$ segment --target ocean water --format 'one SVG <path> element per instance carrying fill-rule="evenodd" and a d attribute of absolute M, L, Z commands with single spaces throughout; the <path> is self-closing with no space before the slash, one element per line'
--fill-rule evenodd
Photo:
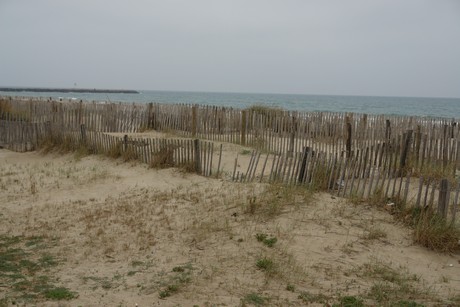
<path fill-rule="evenodd" d="M 460 118 L 460 98 L 435 98 L 413 97 L 388 97 L 366 96 L 348 96 L 314 95 L 274 94 L 195 92 L 149 91 L 140 91 L 140 94 L 104 94 L 82 93 L 62 93 L 12 92 L 0 92 L 1 96 L 23 96 L 32 97 L 37 96 L 44 97 L 81 99 L 92 101 L 150 103 L 148 102 L 169 103 L 181 103 L 222 106 L 238 108 L 244 108 L 255 105 L 259 105 L 282 108 L 287 110 L 306 111 L 322 111 L 396 115 L 410 115 L 430 117 Z"/>

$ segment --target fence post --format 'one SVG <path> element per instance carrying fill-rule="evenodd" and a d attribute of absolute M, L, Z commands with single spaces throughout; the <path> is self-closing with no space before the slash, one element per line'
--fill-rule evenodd
<path fill-rule="evenodd" d="M 408 130 L 406 134 L 406 137 L 404 141 L 404 145 L 400 160 L 400 162 L 399 177 L 405 176 L 404 175 L 404 171 L 406 166 L 407 158 L 410 146 L 413 130 Z"/>
<path fill-rule="evenodd" d="M 417 125 L 417 129 L 415 138 L 416 138 L 415 144 L 416 158 L 416 162 L 418 168 L 419 166 L 420 156 L 421 138 L 421 126 L 419 125 Z"/>
<path fill-rule="evenodd" d="M 194 139 L 194 143 L 195 161 L 195 170 L 197 174 L 201 174 L 201 153 L 200 148 L 199 139 Z"/>
<path fill-rule="evenodd" d="M 246 114 L 247 116 L 246 110 L 242 110 L 241 114 L 242 118 L 241 123 L 241 145 L 246 145 L 246 120 L 247 122 Z"/>
<path fill-rule="evenodd" d="M 298 178 L 298 182 L 303 184 L 305 175 L 306 169 L 306 165 L 307 159 L 310 149 L 310 147 L 304 147 L 302 159 L 299 173 Z"/>
<path fill-rule="evenodd" d="M 447 213 L 449 188 L 449 183 L 447 179 L 442 179 L 440 185 L 439 195 L 438 202 L 438 212 L 441 216 L 445 218 L 447 217 Z"/>
<path fill-rule="evenodd" d="M 197 105 L 193 105 L 192 108 L 192 136 L 195 137 L 197 132 Z"/>
<path fill-rule="evenodd" d="M 347 134 L 346 147 L 347 157 L 350 158 L 351 154 L 352 135 L 352 127 L 350 122 L 349 121 L 346 123 L 347 127 Z"/>
<path fill-rule="evenodd" d="M 447 165 L 448 159 L 448 125 L 444 125 L 443 130 L 442 150 L 443 164 L 443 169 L 444 171 Z"/>
<path fill-rule="evenodd" d="M 52 139 L 52 135 L 51 122 L 49 121 L 48 120 L 45 124 L 46 137 L 50 139 Z"/>
<path fill-rule="evenodd" d="M 389 119 L 386 120 L 385 136 L 386 140 L 390 140 L 391 138 L 391 123 Z"/>
<path fill-rule="evenodd" d="M 123 140 L 123 151 L 126 152 L 128 148 L 128 135 L 124 135 Z"/>
<path fill-rule="evenodd" d="M 84 144 L 86 144 L 86 129 L 84 124 L 82 124 L 80 125 L 81 135 L 81 142 Z"/>
<path fill-rule="evenodd" d="M 292 121 L 290 137 L 290 141 L 288 153 L 288 156 L 291 157 L 293 156 L 295 139 L 295 136 L 297 128 L 296 126 L 297 124 L 296 118 L 293 114 L 292 119 Z"/>
<path fill-rule="evenodd" d="M 148 105 L 147 116 L 147 128 L 150 129 L 154 128 L 153 119 L 153 104 L 151 101 Z"/>

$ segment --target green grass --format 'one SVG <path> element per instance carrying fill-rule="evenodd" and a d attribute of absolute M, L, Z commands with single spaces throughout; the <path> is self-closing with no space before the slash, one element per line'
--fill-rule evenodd
<path fill-rule="evenodd" d="M 378 261 L 372 261 L 357 268 L 356 271 L 358 276 L 370 279 L 371 286 L 366 295 L 367 298 L 377 302 L 378 305 L 387 304 L 390 306 L 397 306 L 398 302 L 409 300 L 416 298 L 420 299 L 429 298 L 430 294 L 428 290 L 422 287 L 419 283 L 420 278 L 417 275 L 409 273 L 405 267 L 392 268 L 391 264 Z"/>
<path fill-rule="evenodd" d="M 68 300 L 72 299 L 76 297 L 76 293 L 72 292 L 68 289 L 64 287 L 57 287 L 59 288 L 54 288 L 44 291 L 44 294 L 45 298 L 53 300 Z"/>
<path fill-rule="evenodd" d="M 192 278 L 192 272 L 193 268 L 190 263 L 185 265 L 173 267 L 172 271 L 173 275 L 169 276 L 169 280 L 159 293 L 159 298 L 164 299 L 170 296 L 175 293 L 179 292 L 181 288 L 182 288 L 187 284 L 191 282 Z"/>
<path fill-rule="evenodd" d="M 358 297 L 352 296 L 344 296 L 339 299 L 339 303 L 331 305 L 333 306 L 331 307 L 364 307 L 364 303 L 362 299 Z"/>
<path fill-rule="evenodd" d="M 54 300 L 71 299 L 78 295 L 66 288 L 54 285 L 56 279 L 52 276 L 42 275 L 52 267 L 56 267 L 59 263 L 54 256 L 48 253 L 50 243 L 55 244 L 51 241 L 49 242 L 43 237 L 4 236 L 0 236 L 0 284 L 7 286 L 8 292 L 5 293 L 12 299 L 16 299 L 28 301 Z M 44 249 L 48 252 L 43 253 Z"/>
<path fill-rule="evenodd" d="M 267 258 L 263 257 L 265 258 L 258 259 L 256 263 L 257 268 L 269 272 L 273 271 L 275 267 L 274 263 L 271 259 Z"/>
<path fill-rule="evenodd" d="M 246 295 L 243 300 L 244 303 L 252 304 L 256 306 L 262 306 L 266 304 L 268 302 L 268 298 L 262 296 L 256 293 L 251 293 L 247 295 Z"/>
<path fill-rule="evenodd" d="M 277 241 L 277 238 L 275 237 L 268 238 L 268 235 L 262 233 L 258 233 L 257 235 L 256 233 L 256 238 L 258 242 L 262 242 L 264 244 L 269 247 L 273 247 Z"/>
<path fill-rule="evenodd" d="M 160 291 L 159 296 L 162 299 L 170 296 L 174 293 L 178 292 L 179 290 L 179 285 L 173 284 L 174 285 L 169 285 L 162 291 Z"/>

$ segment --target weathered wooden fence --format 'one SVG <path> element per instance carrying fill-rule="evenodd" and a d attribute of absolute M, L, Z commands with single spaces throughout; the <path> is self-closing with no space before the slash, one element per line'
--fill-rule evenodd
<path fill-rule="evenodd" d="M 124 104 L 65 101 L 66 102 L 6 97 L 0 99 L 0 145 L 19 151 L 32 150 L 45 141 L 59 142 L 74 149 L 82 145 L 93 152 L 135 158 L 151 165 L 184 166 L 206 176 L 219 173 L 221 153 L 217 162 L 213 157 L 216 150 L 213 142 L 207 142 L 200 139 L 240 144 L 254 148 L 246 171 L 237 171 L 238 157 L 231 176 L 234 181 L 246 182 L 259 181 L 312 186 L 328 190 L 341 196 L 370 200 L 397 200 L 406 203 L 410 200 L 417 206 L 436 206 L 441 214 L 455 219 L 458 201 L 459 188 L 457 171 L 460 157 L 460 130 L 456 119 L 410 117 L 356 114 L 311 112 L 295 112 L 255 107 L 243 110 L 230 108 L 192 105 Z M 172 132 L 190 139 L 162 139 L 133 137 L 128 134 L 149 129 Z M 112 131 L 126 133 L 123 137 L 111 135 Z"/>
<path fill-rule="evenodd" d="M 266 182 L 287 185 L 298 185 L 320 190 L 325 190 L 335 195 L 368 202 L 387 203 L 412 204 L 417 207 L 430 208 L 437 210 L 439 214 L 455 222 L 456 214 L 458 207 L 460 184 L 457 176 L 450 174 L 447 178 L 443 177 L 442 169 L 438 172 L 419 174 L 403 160 L 404 150 L 399 154 L 387 151 L 381 147 L 376 149 L 366 148 L 348 155 L 344 152 L 340 155 L 313 148 L 306 147 L 303 152 L 282 155 L 265 153 L 255 150 L 251 153 L 247 169 L 242 171 L 236 171 L 238 157 L 236 158 L 232 176 L 232 181 L 243 182 Z"/>
<path fill-rule="evenodd" d="M 457 119 L 434 118 L 318 112 L 304 112 L 288 111 L 258 107 L 252 107 L 244 110 L 231 108 L 180 104 L 175 105 L 151 103 L 147 104 L 126 104 L 66 101 L 50 101 L 38 99 L 5 97 L 0 100 L 0 119 L 13 120 L 25 120 L 32 123 L 40 123 L 51 122 L 76 131 L 83 123 L 88 131 L 115 132 L 133 133 L 149 129 L 173 132 L 183 136 L 240 144 L 279 154 L 299 152 L 304 147 L 321 146 L 322 151 L 332 152 L 351 151 L 383 143 L 398 143 L 406 131 L 412 131 L 413 143 L 411 153 L 416 156 L 418 162 L 423 163 L 426 159 L 441 160 L 445 163 L 453 161 L 458 155 L 460 139 L 460 129 Z"/>

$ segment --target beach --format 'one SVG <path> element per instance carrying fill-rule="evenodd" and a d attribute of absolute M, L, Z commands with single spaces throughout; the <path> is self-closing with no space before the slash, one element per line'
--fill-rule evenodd
<path fill-rule="evenodd" d="M 364 298 L 367 303 L 378 300 L 377 285 L 392 290 L 385 295 L 396 301 L 410 299 L 432 306 L 455 298 L 459 289 L 460 259 L 458 255 L 443 255 L 412 244 L 410 230 L 397 222 L 388 211 L 364 204 L 354 204 L 326 193 L 311 194 L 303 190 L 263 184 L 242 184 L 220 179 L 206 178 L 172 168 L 156 170 L 135 162 L 124 162 L 98 156 L 79 157 L 72 154 L 29 152 L 20 154 L 0 149 L 1 194 L 0 227 L 2 248 L 22 250 L 25 254 L 20 259 L 38 263 L 36 274 L 28 276 L 22 268 L 24 279 L 2 278 L 1 296 L 22 302 L 21 295 L 36 295 L 37 306 L 137 306 L 170 306 L 185 305 L 209 306 L 216 304 L 238 306 L 260 300 L 271 306 L 281 305 L 300 306 L 310 303 L 339 302 L 341 298 L 348 296 Z M 71 299 L 56 302 L 33 290 L 40 276 L 46 276 L 48 287 L 63 287 L 72 293 Z M 40 261 L 45 255 L 49 263 L 42 266 Z M 270 264 L 268 268 L 262 266 L 264 258 Z M 15 287 L 22 281 L 25 287 Z"/>

